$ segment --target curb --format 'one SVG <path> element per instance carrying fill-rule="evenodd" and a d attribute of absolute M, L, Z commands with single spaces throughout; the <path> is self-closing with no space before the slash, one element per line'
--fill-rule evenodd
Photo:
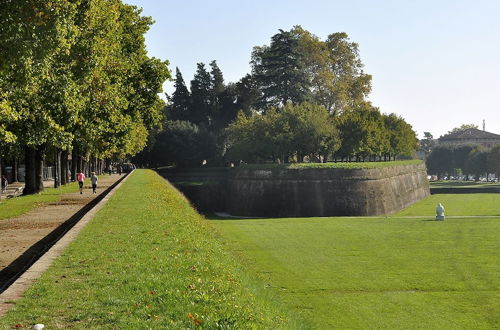
<path fill-rule="evenodd" d="M 125 177 L 91 209 L 61 238 L 14 282 L 4 291 L 0 295 L 0 318 L 4 315 L 15 305 L 15 301 L 22 297 L 24 293 L 49 267 L 53 262 L 63 251 L 78 235 L 85 225 L 92 220 L 96 213 L 101 209 L 133 172 L 133 170 Z"/>

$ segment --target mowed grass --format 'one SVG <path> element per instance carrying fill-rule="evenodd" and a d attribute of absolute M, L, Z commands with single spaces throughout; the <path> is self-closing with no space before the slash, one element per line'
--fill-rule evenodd
<path fill-rule="evenodd" d="M 28 327 L 36 323 L 44 323 L 47 329 L 131 329 L 232 328 L 302 328 L 302 324 L 287 314 L 263 288 L 239 270 L 240 265 L 215 237 L 215 232 L 176 190 L 153 171 L 136 170 L 95 217 L 41 278 L 0 322 L 1 329 L 19 326 Z"/>
<path fill-rule="evenodd" d="M 281 301 L 295 309 L 297 313 L 312 323 L 314 328 L 322 329 L 488 329 L 500 327 L 500 219 L 488 218 L 473 218 L 451 219 L 441 222 L 418 219 L 374 218 L 283 218 L 276 219 L 214 220 L 210 221 L 218 230 L 230 249 L 239 257 L 250 273 L 262 279 L 271 291 L 278 295 Z"/>
<path fill-rule="evenodd" d="M 71 183 L 57 188 L 45 188 L 44 191 L 39 194 L 23 196 L 0 201 L 0 220 L 15 217 L 21 215 L 30 211 L 41 204 L 60 201 L 63 194 L 65 194 L 78 191 L 78 187 L 77 183 Z"/>
<path fill-rule="evenodd" d="M 396 214 L 396 216 L 427 216 L 431 217 L 435 216 L 435 210 L 439 202 L 442 203 L 445 208 L 445 216 L 500 216 L 500 194 L 496 193 L 475 193 L 473 194 L 438 194 L 432 195 L 416 203 L 404 210 Z"/>

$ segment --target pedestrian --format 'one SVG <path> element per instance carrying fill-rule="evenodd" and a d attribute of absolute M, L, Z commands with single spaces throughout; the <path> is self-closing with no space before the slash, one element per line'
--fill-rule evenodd
<path fill-rule="evenodd" d="M 98 177 L 97 177 L 95 172 L 92 172 L 91 181 L 92 185 L 93 193 L 96 194 L 97 183 L 98 181 Z"/>
<path fill-rule="evenodd" d="M 112 167 L 110 164 L 108 167 L 108 171 L 109 175 L 112 175 Z"/>
<path fill-rule="evenodd" d="M 85 174 L 81 171 L 77 174 L 77 179 L 79 186 L 80 194 L 84 193 L 83 192 L 83 187 L 85 178 Z"/>
<path fill-rule="evenodd" d="M 122 168 L 120 164 L 117 169 L 119 175 L 121 176 L 122 172 Z"/>
<path fill-rule="evenodd" d="M 6 191 L 8 184 L 8 180 L 6 176 L 4 175 L 2 175 L 1 180 L 1 191 L 4 192 Z"/>

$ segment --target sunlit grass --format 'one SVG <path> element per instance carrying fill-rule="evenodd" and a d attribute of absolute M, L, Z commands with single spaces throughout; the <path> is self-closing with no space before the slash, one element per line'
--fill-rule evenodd
<path fill-rule="evenodd" d="M 215 220 L 211 221 L 227 242 L 228 247 L 240 260 L 250 274 L 263 280 L 271 291 L 282 301 L 319 329 L 492 329 L 500 326 L 500 254 L 500 219 L 490 218 L 472 218 L 450 219 L 440 222 L 423 219 L 379 218 L 303 218 L 287 219 Z"/>
<path fill-rule="evenodd" d="M 15 217 L 21 215 L 30 211 L 41 204 L 60 201 L 63 194 L 74 192 L 78 191 L 78 185 L 75 183 L 70 183 L 66 185 L 56 188 L 45 188 L 44 191 L 39 194 L 30 195 L 13 198 L 6 200 L 2 200 L 0 203 L 0 220 Z"/>
<path fill-rule="evenodd" d="M 500 194 L 496 193 L 477 194 L 473 194 L 438 194 L 432 195 L 416 203 L 404 210 L 396 214 L 396 216 L 435 216 L 435 210 L 438 203 L 442 203 L 445 208 L 445 215 L 452 216 L 500 216 Z"/>
<path fill-rule="evenodd" d="M 137 170 L 130 177 L 44 275 L 0 322 L 0 328 L 8 328 L 19 324 L 27 327 L 36 323 L 44 323 L 47 329 L 61 328 L 112 329 L 184 329 L 197 327 L 210 328 L 303 328 L 304 326 L 276 305 L 268 290 L 239 270 L 240 265 L 225 250 L 203 218 L 192 209 L 187 201 L 165 181 L 152 171 Z"/>

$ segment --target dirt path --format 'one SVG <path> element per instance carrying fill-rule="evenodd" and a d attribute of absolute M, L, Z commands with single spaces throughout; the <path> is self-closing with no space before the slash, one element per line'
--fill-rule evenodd
<path fill-rule="evenodd" d="M 86 179 L 83 195 L 78 192 L 63 195 L 61 201 L 42 205 L 27 213 L 11 219 L 0 220 L 0 271 L 6 267 L 36 243 L 46 236 L 61 224 L 70 218 L 81 209 L 117 181 L 120 177 L 118 174 L 100 176 L 97 190 L 97 194 L 93 194 L 90 185 L 90 181 Z"/>

